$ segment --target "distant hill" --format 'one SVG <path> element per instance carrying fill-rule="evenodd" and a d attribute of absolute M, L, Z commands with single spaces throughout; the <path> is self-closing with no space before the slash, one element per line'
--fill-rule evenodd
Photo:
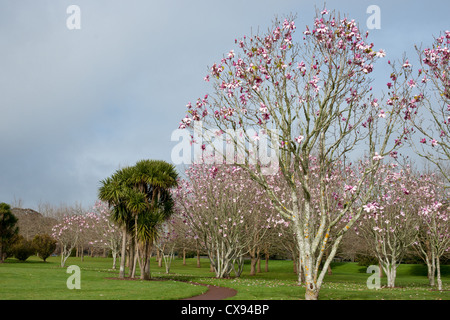
<path fill-rule="evenodd" d="M 45 217 L 40 213 L 32 209 L 12 208 L 11 211 L 18 219 L 19 234 L 30 240 L 37 234 L 47 234 L 51 235 L 51 230 L 53 226 L 58 222 L 55 218 Z"/>

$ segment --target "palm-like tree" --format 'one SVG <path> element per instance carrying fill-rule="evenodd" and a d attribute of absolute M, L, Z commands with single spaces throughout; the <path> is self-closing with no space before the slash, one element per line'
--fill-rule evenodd
<path fill-rule="evenodd" d="M 132 167 L 127 167 L 117 171 L 113 176 L 102 181 L 102 185 L 99 191 L 99 198 L 109 203 L 113 208 L 113 219 L 124 227 L 124 239 L 132 226 L 137 250 L 137 255 L 141 272 L 141 279 L 150 279 L 149 258 L 153 244 L 158 236 L 157 230 L 159 225 L 172 215 L 173 201 L 169 190 L 177 185 L 178 174 L 177 174 L 174 166 L 163 161 L 157 160 L 141 160 Z M 126 240 L 124 240 L 122 248 L 122 258 L 126 249 Z M 121 261 L 121 272 L 124 265 L 124 258 Z"/>
<path fill-rule="evenodd" d="M 176 186 L 178 176 L 174 166 L 163 161 L 157 160 L 141 160 L 136 163 L 131 174 L 130 181 L 133 186 L 129 194 L 128 209 L 134 214 L 135 220 L 135 236 L 139 250 L 138 255 L 141 272 L 141 279 L 150 279 L 149 262 L 149 258 L 153 244 L 158 236 L 157 230 L 159 225 L 172 215 L 173 201 L 169 189 Z"/>
<path fill-rule="evenodd" d="M 112 213 L 111 218 L 114 222 L 119 224 L 122 228 L 123 235 L 122 238 L 121 259 L 119 273 L 119 278 L 125 278 L 125 263 L 127 239 L 127 235 L 131 229 L 131 225 L 133 220 L 131 212 L 127 209 L 127 189 L 126 182 L 130 172 L 130 168 L 128 167 L 116 171 L 112 176 L 100 181 L 101 186 L 100 186 L 98 194 L 99 199 L 106 202 L 112 209 Z"/>

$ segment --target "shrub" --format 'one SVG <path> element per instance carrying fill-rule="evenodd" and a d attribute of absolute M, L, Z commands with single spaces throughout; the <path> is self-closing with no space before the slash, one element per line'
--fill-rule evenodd
<path fill-rule="evenodd" d="M 363 266 L 367 267 L 371 265 L 378 265 L 379 262 L 377 258 L 373 256 L 365 254 L 357 254 L 355 258 L 356 262 L 357 261 L 359 266 Z"/>
<path fill-rule="evenodd" d="M 54 238 L 47 234 L 39 234 L 34 237 L 32 243 L 38 256 L 45 262 L 48 257 L 55 251 L 57 242 Z"/>
<path fill-rule="evenodd" d="M 22 236 L 20 236 L 18 241 L 13 245 L 12 250 L 14 257 L 21 261 L 24 261 L 28 259 L 28 257 L 29 257 L 35 253 L 35 249 L 31 241 L 27 240 Z"/>

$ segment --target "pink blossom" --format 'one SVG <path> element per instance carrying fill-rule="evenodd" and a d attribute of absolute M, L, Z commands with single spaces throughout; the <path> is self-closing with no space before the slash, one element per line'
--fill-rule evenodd
<path fill-rule="evenodd" d="M 375 154 L 373 158 L 374 161 L 378 161 L 384 158 L 384 157 L 380 155 L 376 152 L 375 153 Z"/>
<path fill-rule="evenodd" d="M 345 185 L 344 189 L 345 191 L 349 191 L 353 194 L 355 191 L 356 193 L 357 188 L 356 186 L 346 185 Z"/>
<path fill-rule="evenodd" d="M 412 79 L 409 81 L 408 82 L 408 83 L 411 88 L 416 86 L 416 82 Z"/>
<path fill-rule="evenodd" d="M 295 139 L 297 142 L 298 143 L 300 144 L 304 139 L 304 136 L 301 135 L 296 138 Z"/>
<path fill-rule="evenodd" d="M 377 57 L 382 58 L 386 56 L 386 54 L 384 50 L 382 49 L 380 49 L 376 54 Z"/>

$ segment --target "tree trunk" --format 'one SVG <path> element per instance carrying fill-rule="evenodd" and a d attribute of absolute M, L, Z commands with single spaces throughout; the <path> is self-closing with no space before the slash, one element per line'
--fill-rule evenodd
<path fill-rule="evenodd" d="M 305 283 L 306 281 L 305 277 L 305 273 L 304 272 L 299 258 L 297 261 L 298 264 L 297 265 L 298 275 L 297 274 L 298 281 L 298 285 L 301 285 Z"/>
<path fill-rule="evenodd" d="M 157 255 L 158 267 L 160 267 L 161 269 L 162 265 L 162 255 L 165 254 L 161 251 L 159 250 L 155 250 L 157 251 Z"/>
<path fill-rule="evenodd" d="M 133 276 L 132 275 L 133 271 L 134 270 L 136 261 L 135 256 L 135 243 L 133 239 L 131 238 L 129 242 L 128 255 L 128 259 L 129 277 Z"/>
<path fill-rule="evenodd" d="M 134 253 L 133 266 L 131 274 L 131 278 L 135 278 L 136 274 L 137 265 L 139 261 L 139 254 L 138 243 L 137 245 L 136 240 L 134 240 Z"/>
<path fill-rule="evenodd" d="M 256 275 L 256 266 L 258 258 L 258 253 L 256 249 L 257 248 L 252 248 L 249 252 L 250 257 L 251 261 L 250 266 L 250 274 L 251 276 Z"/>
<path fill-rule="evenodd" d="M 186 265 L 186 248 L 183 247 L 183 265 Z"/>
<path fill-rule="evenodd" d="M 436 262 L 437 278 L 438 290 L 441 291 L 442 291 L 442 284 L 440 268 L 440 259 L 437 255 L 436 257 Z"/>
<path fill-rule="evenodd" d="M 136 274 L 137 262 L 138 264 L 137 259 L 138 259 L 137 248 L 136 248 L 132 251 L 134 252 L 132 258 L 132 268 L 130 268 L 131 273 L 130 276 L 131 278 L 135 278 Z"/>
<path fill-rule="evenodd" d="M 112 253 L 113 260 L 113 264 L 112 269 L 115 270 L 116 268 L 117 253 L 118 252 L 114 251 Z"/>
<path fill-rule="evenodd" d="M 385 272 L 387 277 L 387 287 L 390 288 L 394 288 L 395 286 L 396 273 L 396 269 L 397 267 L 395 263 L 393 264 L 386 264 L 385 268 Z"/>
<path fill-rule="evenodd" d="M 152 244 L 147 241 L 146 241 L 140 245 L 142 250 L 139 261 L 141 274 L 140 275 L 140 279 L 143 280 L 149 280 L 151 279 L 150 268 L 150 256 L 151 252 Z"/>
<path fill-rule="evenodd" d="M 200 268 L 201 267 L 200 258 L 200 252 L 197 248 L 197 268 Z"/>
<path fill-rule="evenodd" d="M 436 259 L 434 250 L 432 250 L 431 253 L 431 262 L 430 279 L 429 277 L 430 284 L 433 288 L 435 286 L 435 282 L 436 268 Z"/>
<path fill-rule="evenodd" d="M 250 275 L 256 275 L 256 270 L 257 258 L 255 256 L 251 256 L 251 261 L 250 265 L 251 269 L 250 270 Z"/>
<path fill-rule="evenodd" d="M 265 272 L 268 272 L 269 270 L 269 254 L 270 253 L 266 252 L 265 257 Z"/>
<path fill-rule="evenodd" d="M 382 278 L 383 276 L 383 269 L 381 261 L 379 259 L 379 277 Z"/>
<path fill-rule="evenodd" d="M 232 264 L 232 267 L 236 277 L 240 277 L 240 276 L 242 273 L 244 266 L 244 260 L 243 256 L 240 256 L 240 257 L 234 260 Z M 237 264 L 237 268 L 235 268 L 235 264 Z"/>
<path fill-rule="evenodd" d="M 119 278 L 122 279 L 125 277 L 125 269 L 126 251 L 127 235 L 127 231 L 125 226 L 124 225 L 122 232 L 122 239 L 121 258 L 119 270 Z"/>
<path fill-rule="evenodd" d="M 313 283 L 308 283 L 306 287 L 305 299 L 308 300 L 318 300 L 318 296 L 319 292 L 316 287 Z"/>
<path fill-rule="evenodd" d="M 332 273 L 331 264 L 328 265 L 328 269 L 327 271 L 328 275 L 332 275 Z M 327 251 L 326 249 L 325 255 L 325 259 L 326 261 L 329 255 L 328 249 Z"/>

